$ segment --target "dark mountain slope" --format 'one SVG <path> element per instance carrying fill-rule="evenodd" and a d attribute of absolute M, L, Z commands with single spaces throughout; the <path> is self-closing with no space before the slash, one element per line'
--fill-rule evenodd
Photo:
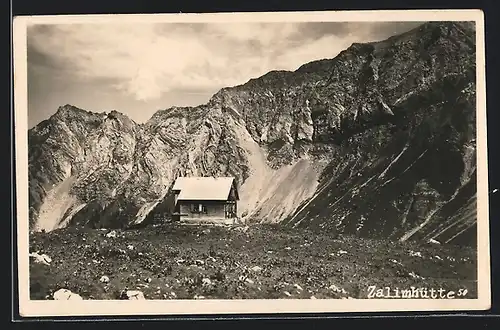
<path fill-rule="evenodd" d="M 475 215 L 467 218 L 456 219 L 442 232 L 436 228 L 453 216 L 476 194 L 475 149 L 475 99 L 465 91 L 463 95 L 443 95 L 443 101 L 432 100 L 430 104 L 420 100 L 413 103 L 416 108 L 411 115 L 394 110 L 395 116 L 391 123 L 378 126 L 354 135 L 341 144 L 336 157 L 323 172 L 322 185 L 317 194 L 305 207 L 285 222 L 294 226 L 318 226 L 325 229 L 359 234 L 363 236 L 394 237 L 408 238 L 422 230 L 421 238 L 451 239 L 451 232 L 459 232 L 464 224 L 473 225 L 476 220 Z M 433 86 L 431 90 L 443 90 L 443 86 Z M 406 109 L 410 108 L 412 100 L 407 99 Z"/>

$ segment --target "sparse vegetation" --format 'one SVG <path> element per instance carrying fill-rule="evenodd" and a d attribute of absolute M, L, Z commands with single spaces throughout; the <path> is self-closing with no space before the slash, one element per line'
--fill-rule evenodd
<path fill-rule="evenodd" d="M 468 289 L 467 298 L 476 298 L 476 253 L 470 248 L 381 241 L 350 237 L 334 237 L 329 234 L 264 225 L 244 227 L 187 226 L 172 224 L 161 224 L 133 230 L 104 230 L 76 227 L 44 233 L 33 233 L 30 238 L 30 252 L 46 253 L 53 261 L 47 265 L 30 262 L 30 279 L 31 299 L 51 299 L 54 292 L 64 287 L 88 299 L 123 299 L 123 290 L 141 290 L 146 299 L 267 299 L 286 298 L 367 298 L 368 286 L 407 288 L 411 286 L 451 290 Z M 109 281 L 101 282 L 103 276 L 109 277 Z"/>

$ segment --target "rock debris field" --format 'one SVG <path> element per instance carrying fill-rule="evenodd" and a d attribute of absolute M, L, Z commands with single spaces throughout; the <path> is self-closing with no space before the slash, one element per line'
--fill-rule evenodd
<path fill-rule="evenodd" d="M 162 224 L 134 230 L 121 230 L 78 228 L 61 229 L 46 233 L 32 233 L 30 237 L 30 295 L 32 300 L 73 300 L 145 299 L 149 300 L 174 299 L 368 299 L 369 286 L 405 289 L 413 286 L 467 292 L 462 298 L 476 298 L 476 252 L 471 249 L 444 245 L 370 240 L 356 237 L 330 236 L 326 233 L 281 228 L 273 225 L 259 225 L 247 227 L 193 226 L 174 224 Z"/>

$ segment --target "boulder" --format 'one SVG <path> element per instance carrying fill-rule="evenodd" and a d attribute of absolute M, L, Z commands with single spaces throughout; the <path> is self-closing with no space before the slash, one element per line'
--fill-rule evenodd
<path fill-rule="evenodd" d="M 145 298 L 143 292 L 136 290 L 130 290 L 126 291 L 126 296 L 128 300 L 145 300 Z"/>
<path fill-rule="evenodd" d="M 108 276 L 103 276 L 100 278 L 100 282 L 104 283 L 108 283 L 110 280 Z"/>
<path fill-rule="evenodd" d="M 32 258 L 34 258 L 34 262 L 37 263 L 41 263 L 47 265 L 51 265 L 49 264 L 53 261 L 52 260 L 49 256 L 45 254 L 41 254 L 41 255 L 36 252 L 32 253 L 31 253 L 28 255 Z"/>
<path fill-rule="evenodd" d="M 83 300 L 83 298 L 79 295 L 70 291 L 70 290 L 62 288 L 53 293 L 53 299 L 56 300 Z"/>

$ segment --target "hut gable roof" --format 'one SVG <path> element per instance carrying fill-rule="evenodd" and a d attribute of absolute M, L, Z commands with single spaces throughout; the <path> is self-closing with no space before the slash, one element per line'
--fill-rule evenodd
<path fill-rule="evenodd" d="M 175 182 L 172 190 L 179 191 L 179 194 L 177 200 L 227 200 L 229 196 L 231 189 L 235 183 L 234 177 L 179 177 Z M 238 200 L 238 193 L 236 190 L 236 197 Z"/>

